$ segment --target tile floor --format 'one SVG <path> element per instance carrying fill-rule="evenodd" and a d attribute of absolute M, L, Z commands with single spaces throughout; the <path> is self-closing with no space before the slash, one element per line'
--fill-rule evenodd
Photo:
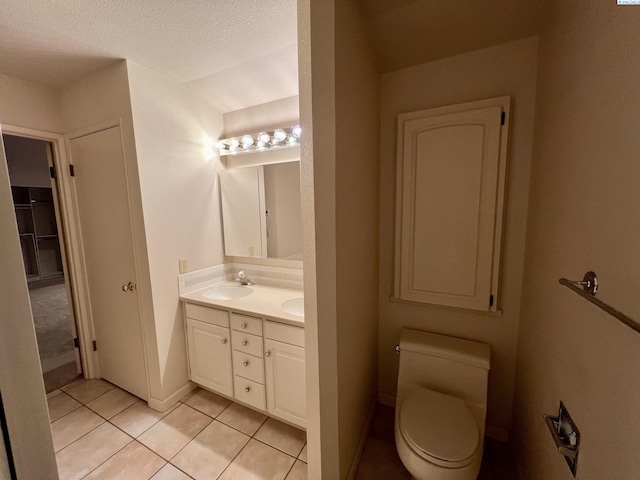
<path fill-rule="evenodd" d="M 52 433 L 61 480 L 84 479 L 146 479 L 159 480 L 208 479 L 233 480 L 307 480 L 306 437 L 304 432 L 202 389 L 196 389 L 163 414 L 152 410 L 142 401 L 105 381 L 81 379 L 48 394 Z M 395 449 L 393 427 L 394 409 L 379 404 L 355 480 L 399 480 L 412 478 L 399 459 Z M 478 480 L 513 480 L 519 479 L 509 445 L 490 439 L 486 439 L 483 461 Z"/>
<path fill-rule="evenodd" d="M 102 380 L 87 380 L 81 379 L 48 394 L 51 427 L 60 480 L 87 479 L 127 479 L 180 480 L 184 479 L 257 480 L 306 480 L 306 434 L 302 431 L 253 411 L 205 390 L 196 389 L 168 411 L 161 413 L 150 409 L 145 402 Z"/>
<path fill-rule="evenodd" d="M 368 439 L 354 480 L 396 480 L 411 479 L 411 475 L 403 466 L 397 454 L 394 437 L 394 409 L 390 407 L 379 404 L 376 413 Z M 485 449 L 481 469 L 477 480 L 516 480 L 521 477 L 517 475 L 514 459 L 509 446 L 505 443 L 486 438 L 485 443 Z"/>

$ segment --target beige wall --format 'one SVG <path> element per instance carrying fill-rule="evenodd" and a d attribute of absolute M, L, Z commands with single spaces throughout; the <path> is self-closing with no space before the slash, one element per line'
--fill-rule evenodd
<path fill-rule="evenodd" d="M 263 130 L 268 130 L 293 126 L 299 121 L 299 96 L 293 96 L 239 110 L 228 112 L 223 114 L 224 124 L 224 132 L 223 139 L 236 135 L 257 133 Z"/>
<path fill-rule="evenodd" d="M 307 347 L 309 478 L 348 478 L 366 429 L 368 417 L 376 400 L 377 292 L 378 262 L 378 170 L 379 80 L 367 40 L 361 13 L 351 1 L 339 0 L 335 2 L 315 2 L 299 1 L 300 93 L 301 124 L 303 132 L 301 169 L 305 268 L 305 316 Z"/>
<path fill-rule="evenodd" d="M 305 316 L 305 333 L 308 462 L 308 479 L 339 478 L 339 456 L 337 406 L 336 290 L 331 281 L 336 276 L 335 206 L 335 75 L 334 2 L 315 2 L 311 0 L 297 0 L 298 26 L 300 105 L 300 123 L 304 133 L 301 139 L 301 198 L 303 234 Z M 319 83 L 323 88 L 312 88 Z"/>
<path fill-rule="evenodd" d="M 0 123 L 57 133 L 62 133 L 62 127 L 60 119 L 58 97 L 56 93 L 41 86 L 37 85 L 0 74 Z"/>
<path fill-rule="evenodd" d="M 537 50 L 538 42 L 536 36 L 521 40 L 429 63 L 383 75 L 381 88 L 380 171 L 380 298 L 379 387 L 383 400 L 392 401 L 395 395 L 397 378 L 397 356 L 394 350 L 399 338 L 401 328 L 408 327 L 485 342 L 491 346 L 491 368 L 489 386 L 488 434 L 505 438 L 510 427 L 521 291 L 534 112 Z M 509 148 L 501 284 L 499 298 L 500 316 L 476 313 L 468 311 L 394 302 L 390 300 L 393 289 L 395 211 L 395 187 L 397 116 L 401 113 L 495 97 L 505 95 L 512 96 L 512 116 Z"/>
<path fill-rule="evenodd" d="M 556 1 L 556 10 L 550 13 L 546 31 L 541 35 L 535 137 L 521 324 L 519 340 L 514 422 L 518 456 L 528 479 L 562 480 L 572 478 L 562 456 L 557 453 L 541 415 L 557 413 L 559 401 L 564 401 L 582 436 L 577 477 L 582 480 L 623 479 L 638 478 L 640 434 L 640 335 L 561 285 L 557 278 L 579 279 L 590 268 L 597 273 L 601 286 L 598 296 L 640 322 L 638 295 L 640 176 L 638 118 L 640 107 L 640 29 L 640 9 L 636 6 L 616 6 L 616 2 L 584 1 Z"/>
<path fill-rule="evenodd" d="M 216 173 L 223 167 L 212 143 L 222 132 L 222 115 L 199 98 L 188 88 L 133 62 L 127 62 L 131 101 L 144 221 L 145 234 L 148 239 L 148 254 L 155 324 L 155 347 L 157 351 L 162 400 L 188 383 L 187 361 L 183 320 L 177 290 L 178 260 L 187 257 L 190 271 L 221 263 L 222 240 L 219 186 Z"/>
<path fill-rule="evenodd" d="M 335 161 L 335 217 L 337 314 L 338 370 L 338 415 L 340 446 L 340 479 L 348 474 L 365 430 L 371 409 L 377 400 L 378 285 L 379 151 L 378 131 L 380 119 L 379 89 L 380 81 L 361 12 L 353 1 L 337 0 L 336 4 L 335 99 L 336 106 L 335 119 L 336 138 Z M 324 186 L 318 182 L 317 187 L 322 190 Z M 318 281 L 332 281 L 328 277 Z"/>

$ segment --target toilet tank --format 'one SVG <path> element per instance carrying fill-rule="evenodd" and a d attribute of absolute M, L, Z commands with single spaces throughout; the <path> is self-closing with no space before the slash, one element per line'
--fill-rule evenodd
<path fill-rule="evenodd" d="M 401 405 L 406 395 L 415 387 L 423 387 L 462 399 L 486 413 L 488 374 L 490 367 L 490 348 L 487 344 L 405 328 L 401 331 L 398 382 L 397 405 Z"/>

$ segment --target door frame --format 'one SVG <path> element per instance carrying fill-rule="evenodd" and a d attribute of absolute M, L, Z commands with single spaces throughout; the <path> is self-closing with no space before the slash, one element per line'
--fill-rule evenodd
<path fill-rule="evenodd" d="M 81 362 L 84 378 L 95 378 L 99 376 L 97 360 L 93 347 L 94 334 L 87 285 L 87 280 L 79 226 L 79 218 L 75 200 L 75 192 L 73 183 L 69 174 L 70 161 L 64 135 L 60 134 L 6 124 L 2 124 L 2 133 L 46 141 L 52 145 L 52 159 L 56 174 L 59 212 L 61 218 L 62 234 L 66 250 L 63 254 L 67 260 L 69 281 L 71 285 L 72 301 L 75 315 Z"/>

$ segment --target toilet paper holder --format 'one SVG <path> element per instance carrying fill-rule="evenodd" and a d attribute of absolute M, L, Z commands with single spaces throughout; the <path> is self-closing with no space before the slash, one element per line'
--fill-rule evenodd
<path fill-rule="evenodd" d="M 568 413 L 565 406 L 561 400 L 557 417 L 544 414 L 544 419 L 554 440 L 558 452 L 563 455 L 574 477 L 576 476 L 577 464 L 580 439 L 580 434 L 575 424 Z"/>

